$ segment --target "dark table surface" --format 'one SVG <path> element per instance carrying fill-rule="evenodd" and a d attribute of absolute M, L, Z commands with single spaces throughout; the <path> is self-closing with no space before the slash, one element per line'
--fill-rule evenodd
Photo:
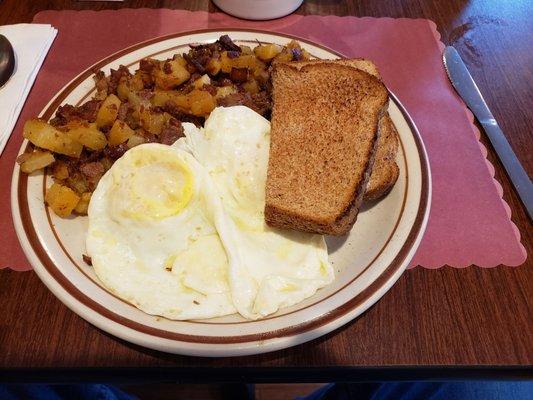
<path fill-rule="evenodd" d="M 119 340 L 89 324 L 65 307 L 40 281 L 34 273 L 0 270 L 0 379 L 58 379 L 58 370 L 51 374 L 46 368 L 63 368 L 59 380 L 115 378 L 124 380 L 140 378 L 182 380 L 287 380 L 316 381 L 336 379 L 479 376 L 530 376 L 533 357 L 533 262 L 530 256 L 524 265 L 514 268 L 501 266 L 485 270 L 474 266 L 462 269 L 446 267 L 435 270 L 417 268 L 407 271 L 384 297 L 361 317 L 328 335 L 297 347 L 258 356 L 212 359 L 177 356 L 146 349 Z M 366 0 L 334 1 L 307 0 L 296 12 L 302 14 L 429 18 L 436 23 L 444 43 L 456 45 L 517 155 L 531 176 L 533 169 L 533 18 L 533 5 L 527 1 L 406 0 L 386 1 Z M 55 0 L 2 0 L 0 4 L 0 25 L 31 21 L 36 12 L 48 9 L 102 9 L 128 7 L 177 8 L 215 12 L 217 8 L 208 1 L 150 1 L 98 2 Z M 512 209 L 512 218 L 522 234 L 522 241 L 529 254 L 533 254 L 532 225 L 490 145 L 482 133 L 482 141 L 488 148 L 488 158 L 496 168 L 495 176 L 503 186 L 505 199 Z M 120 371 L 107 369 L 121 367 Z"/>

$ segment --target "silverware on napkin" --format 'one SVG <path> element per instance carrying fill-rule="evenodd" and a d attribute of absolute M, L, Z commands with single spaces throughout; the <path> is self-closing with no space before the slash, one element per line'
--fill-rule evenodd
<path fill-rule="evenodd" d="M 533 219 L 533 184 L 508 142 L 494 117 L 490 111 L 482 95 L 456 49 L 451 46 L 447 46 L 444 51 L 443 58 L 445 69 L 452 84 L 461 97 L 477 118 L 484 129 L 490 141 L 502 163 L 528 213 L 530 219 Z"/>
<path fill-rule="evenodd" d="M 0 88 L 5 85 L 12 75 L 14 70 L 15 64 L 15 57 L 12 45 L 6 37 L 0 34 Z"/>

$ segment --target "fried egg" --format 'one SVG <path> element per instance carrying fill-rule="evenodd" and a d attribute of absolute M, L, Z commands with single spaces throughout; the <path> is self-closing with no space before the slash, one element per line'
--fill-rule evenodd
<path fill-rule="evenodd" d="M 147 313 L 175 319 L 197 319 L 210 318 L 235 313 L 235 308 L 232 301 L 228 275 L 228 259 L 214 223 L 223 216 L 220 200 L 208 174 L 191 154 L 177 148 L 159 144 L 144 144 L 132 148 L 121 157 L 102 178 L 92 196 L 88 210 L 89 224 L 86 247 L 97 276 L 108 290 Z"/>
<path fill-rule="evenodd" d="M 334 276 L 323 237 L 319 235 L 270 228 L 264 222 L 265 189 L 270 141 L 270 123 L 256 112 L 243 106 L 225 108 L 219 107 L 212 112 L 201 130 L 189 123 L 184 124 L 185 138 L 180 139 L 174 146 L 190 152 L 194 157 L 208 172 L 211 177 L 224 210 L 223 217 L 218 219 L 215 224 L 228 258 L 229 266 L 229 283 L 233 304 L 240 314 L 246 318 L 255 319 L 269 315 L 284 307 L 294 305 L 311 296 L 320 288 L 332 282 Z"/>

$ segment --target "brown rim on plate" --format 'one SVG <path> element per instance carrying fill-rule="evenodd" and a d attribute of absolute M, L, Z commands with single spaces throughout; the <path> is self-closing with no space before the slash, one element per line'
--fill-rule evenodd
<path fill-rule="evenodd" d="M 406 240 L 394 259 L 381 275 L 359 294 L 336 309 L 312 319 L 290 327 L 258 334 L 219 337 L 213 336 L 188 335 L 155 328 L 130 320 L 109 310 L 87 296 L 74 286 L 60 271 L 54 264 L 39 241 L 31 219 L 27 197 L 27 183 L 28 177 L 25 173 L 19 175 L 17 196 L 20 209 L 20 214 L 22 225 L 31 247 L 46 270 L 68 294 L 85 306 L 109 320 L 139 332 L 166 339 L 192 343 L 215 344 L 243 343 L 295 335 L 310 331 L 340 318 L 366 301 L 401 268 L 421 229 L 428 205 L 429 193 L 429 175 L 426 158 L 420 134 L 403 106 L 398 100 L 394 94 L 390 93 L 391 98 L 397 105 L 413 133 L 420 160 L 422 177 L 420 202 L 417 215 Z M 57 97 L 44 112 L 43 117 L 49 119 L 60 104 L 80 82 L 86 79 L 96 70 L 122 56 L 147 45 L 174 38 L 195 34 L 213 32 L 255 32 L 263 34 L 271 34 L 297 40 L 325 50 L 340 57 L 344 56 L 326 47 L 295 36 L 248 29 L 208 29 L 164 36 L 143 42 L 120 51 L 102 60 L 86 70 L 73 80 Z"/>

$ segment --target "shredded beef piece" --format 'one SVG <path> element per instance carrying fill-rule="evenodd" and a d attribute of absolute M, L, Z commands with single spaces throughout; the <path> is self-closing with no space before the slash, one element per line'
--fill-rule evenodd
<path fill-rule="evenodd" d="M 109 146 L 104 149 L 104 152 L 105 156 L 109 157 L 110 159 L 115 160 L 121 157 L 128 149 L 126 142 L 125 142 L 115 146 Z"/>
<path fill-rule="evenodd" d="M 142 59 L 140 62 L 139 69 L 144 72 L 149 73 L 151 73 L 155 67 L 155 65 L 156 61 L 148 59 Z"/>
<path fill-rule="evenodd" d="M 232 86 L 233 84 L 233 82 L 228 78 L 223 76 L 218 79 L 219 80 L 211 79 L 211 83 L 212 85 L 221 87 L 224 86 Z"/>
<path fill-rule="evenodd" d="M 59 107 L 54 118 L 50 122 L 53 126 L 58 127 L 63 126 L 72 121 L 77 120 L 84 120 L 89 122 L 93 122 L 96 120 L 96 116 L 101 103 L 101 101 L 97 100 L 90 100 L 79 107 L 75 107 L 71 105 L 66 105 Z"/>
<path fill-rule="evenodd" d="M 217 91 L 216 87 L 210 84 L 208 85 L 204 85 L 202 88 L 202 90 L 206 91 L 212 95 L 215 96 Z"/>
<path fill-rule="evenodd" d="M 123 121 L 126 119 L 128 112 L 130 108 L 131 107 L 129 103 L 121 103 L 118 110 L 117 119 L 121 121 Z"/>
<path fill-rule="evenodd" d="M 143 137 L 145 141 L 145 143 L 153 143 L 158 142 L 158 137 L 142 128 L 140 128 L 136 130 L 136 134 L 137 134 Z"/>
<path fill-rule="evenodd" d="M 89 122 L 95 122 L 97 114 L 100 107 L 101 101 L 97 100 L 90 100 L 78 107 L 77 111 L 80 118 L 85 120 Z"/>
<path fill-rule="evenodd" d="M 129 72 L 128 68 L 122 65 L 120 65 L 118 69 L 119 70 L 115 70 L 111 69 L 109 78 L 108 79 L 108 94 L 116 93 L 116 90 L 118 85 L 123 77 L 127 78 L 131 77 L 131 73 Z"/>
<path fill-rule="evenodd" d="M 172 72 L 172 67 L 170 63 L 169 62 L 165 62 L 163 65 L 163 72 L 166 74 L 171 74 Z"/>
<path fill-rule="evenodd" d="M 262 115 L 265 115 L 271 108 L 270 100 L 266 92 L 263 91 L 252 95 L 247 92 L 240 92 L 231 94 L 221 98 L 217 100 L 217 105 L 227 107 L 238 105 L 243 105 L 247 107 L 252 109 Z"/>
<path fill-rule="evenodd" d="M 95 162 L 81 163 L 80 166 L 80 171 L 87 179 L 91 181 L 98 180 L 104 174 L 105 170 L 103 164 L 97 161 Z"/>
<path fill-rule="evenodd" d="M 96 72 L 94 76 L 95 84 L 97 91 L 97 93 L 95 97 L 97 99 L 104 100 L 108 93 L 108 82 L 103 71 L 99 70 L 101 71 Z"/>
<path fill-rule="evenodd" d="M 84 149 L 81 154 L 79 158 L 76 162 L 80 164 L 86 163 L 90 163 L 95 162 L 101 159 L 103 155 L 103 151 L 102 150 L 94 151 L 86 149 Z"/>
<path fill-rule="evenodd" d="M 148 89 L 144 89 L 136 93 L 142 100 L 150 100 L 153 96 L 154 95 L 153 91 L 152 91 Z"/>
<path fill-rule="evenodd" d="M 179 138 L 184 136 L 184 131 L 182 126 L 179 122 L 177 123 L 169 123 L 169 125 L 163 129 L 159 137 L 161 143 L 163 144 L 170 145 L 174 143 Z"/>
<path fill-rule="evenodd" d="M 221 44 L 223 48 L 227 50 L 241 52 L 241 48 L 233 42 L 229 36 L 228 35 L 224 35 L 219 38 L 217 42 Z"/>
<path fill-rule="evenodd" d="M 195 115 L 185 113 L 181 110 L 172 102 L 168 102 L 164 105 L 163 110 L 171 115 L 176 119 L 183 122 L 189 122 L 194 124 L 197 126 L 202 126 L 205 118 L 194 116 Z"/>
<path fill-rule="evenodd" d="M 248 79 L 248 69 L 246 68 L 232 68 L 230 73 L 230 77 L 233 82 L 235 82 L 242 83 L 247 81 Z"/>
<path fill-rule="evenodd" d="M 200 74 L 204 74 L 206 71 L 205 67 L 202 64 L 198 59 L 194 58 L 188 54 L 183 54 L 184 59 L 197 70 Z"/>

